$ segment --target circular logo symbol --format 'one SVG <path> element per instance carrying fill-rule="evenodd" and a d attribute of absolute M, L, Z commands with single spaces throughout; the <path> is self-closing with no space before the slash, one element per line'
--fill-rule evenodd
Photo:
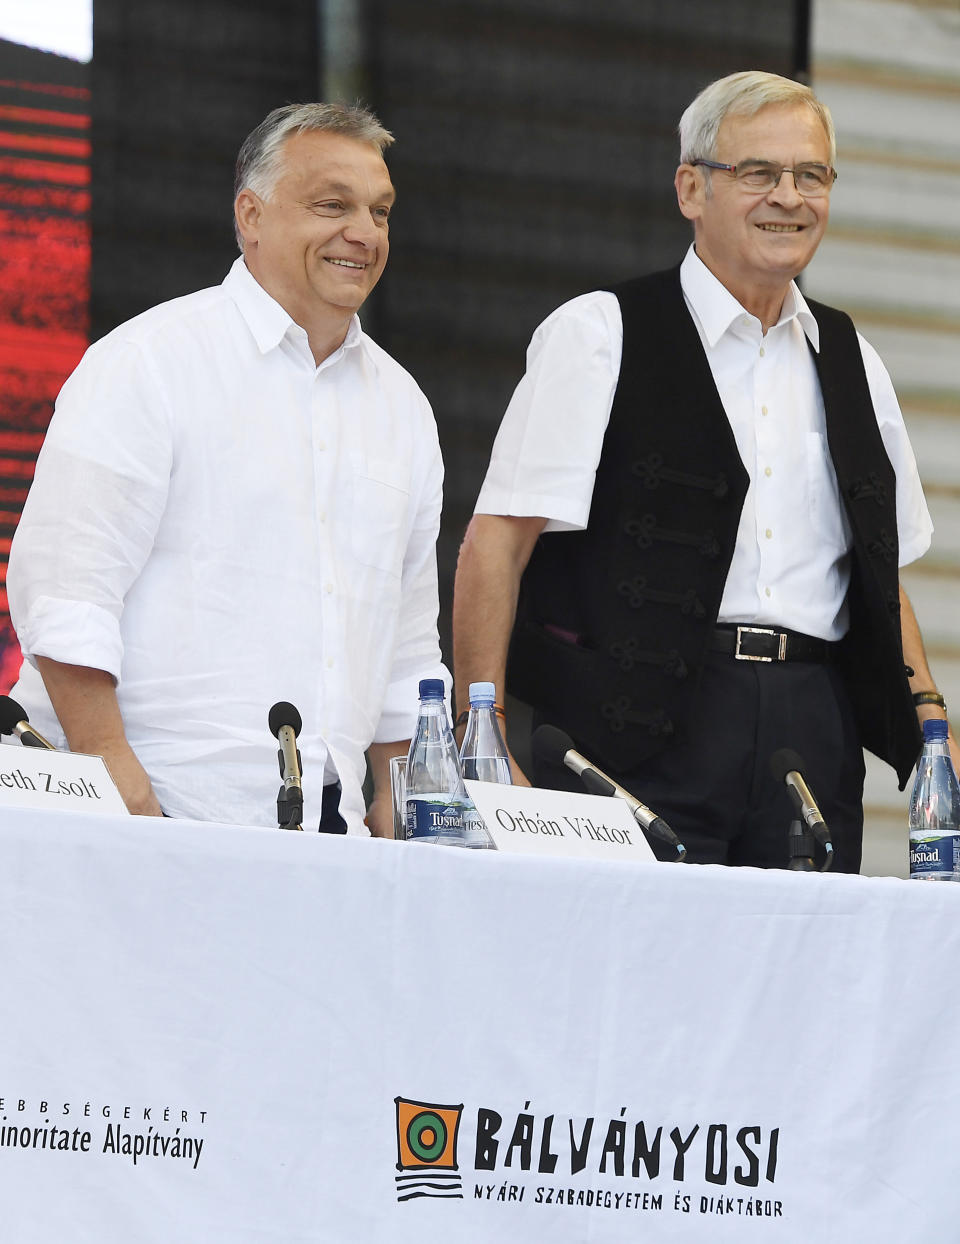
<path fill-rule="evenodd" d="M 434 1162 L 443 1152 L 447 1143 L 447 1129 L 442 1119 L 434 1111 L 422 1111 L 414 1116 L 409 1122 L 406 1133 L 406 1139 L 411 1152 L 422 1162 Z"/>

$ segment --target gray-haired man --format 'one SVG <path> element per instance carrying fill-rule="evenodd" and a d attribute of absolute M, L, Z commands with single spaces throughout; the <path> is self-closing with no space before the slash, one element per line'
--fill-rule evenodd
<path fill-rule="evenodd" d="M 391 833 L 388 757 L 406 751 L 421 676 L 443 676 L 437 634 L 436 538 L 441 506 L 442 466 L 432 412 L 413 379 L 363 333 L 356 313 L 385 269 L 394 190 L 382 153 L 393 139 L 369 111 L 306 103 L 277 109 L 246 139 L 238 160 L 234 219 L 242 253 L 222 285 L 152 308 L 93 345 L 61 393 L 12 551 L 9 578 L 11 611 L 27 661 L 15 693 L 39 728 L 78 750 L 104 755 L 132 812 L 271 825 L 278 773 L 266 715 L 274 701 L 292 700 L 301 711 L 306 827 L 343 825 L 362 832 L 364 751 L 368 749 L 377 789 L 367 820 L 374 832 Z"/>
<path fill-rule="evenodd" d="M 749 71 L 715 82 L 699 95 L 680 120 L 681 160 L 675 182 L 680 211 L 693 224 L 694 244 L 679 268 L 575 299 L 551 315 L 533 336 L 526 370 L 502 424 L 458 567 L 453 627 L 458 697 L 473 678 L 494 678 L 572 735 L 580 749 L 668 819 L 698 862 L 785 866 L 791 805 L 770 771 L 770 756 L 783 747 L 799 751 L 835 836 L 837 868 L 858 870 L 862 828 L 863 744 L 890 762 L 906 782 L 919 747 L 917 715 L 942 715 L 910 603 L 899 588 L 897 569 L 926 551 L 932 529 L 896 397 L 883 365 L 844 314 L 804 300 L 793 280 L 812 259 L 827 225 L 836 143 L 829 113 L 806 86 L 775 75 Z M 564 785 L 572 779 L 564 770 L 533 769 L 539 785 Z M 912 693 L 927 693 L 915 710 Z"/>

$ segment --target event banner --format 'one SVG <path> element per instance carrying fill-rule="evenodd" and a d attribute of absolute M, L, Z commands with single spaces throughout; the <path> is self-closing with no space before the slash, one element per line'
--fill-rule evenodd
<path fill-rule="evenodd" d="M 880 879 L 536 857 L 213 825 L 0 809 L 0 949 L 4 972 L 0 1032 L 0 1201 L 4 1239 L 21 1244 L 394 1244 L 435 1239 L 464 1244 L 620 1241 L 923 1244 L 958 1239 L 955 1195 L 960 1084 L 948 1064 L 960 1025 L 960 887 Z"/>

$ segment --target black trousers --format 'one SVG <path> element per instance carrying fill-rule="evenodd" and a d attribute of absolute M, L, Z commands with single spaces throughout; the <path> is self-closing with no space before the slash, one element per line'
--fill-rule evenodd
<path fill-rule="evenodd" d="M 348 826 L 339 811 L 339 804 L 342 787 L 339 782 L 327 784 L 323 787 L 319 833 L 345 834 Z"/>
<path fill-rule="evenodd" d="M 837 670 L 830 664 L 799 662 L 752 662 L 710 652 L 703 673 L 699 694 L 681 740 L 630 770 L 608 773 L 667 821 L 687 848 L 689 862 L 786 868 L 788 860 L 788 830 L 795 813 L 783 782 L 775 781 L 770 771 L 770 756 L 780 748 L 791 748 L 803 758 L 803 773 L 831 832 L 834 848 L 833 870 L 856 873 L 860 869 L 863 820 L 863 755 L 849 699 Z M 565 768 L 546 767 L 534 760 L 532 777 L 537 786 L 583 791 L 581 780 Z M 675 852 L 652 841 L 658 858 L 675 858 Z"/>

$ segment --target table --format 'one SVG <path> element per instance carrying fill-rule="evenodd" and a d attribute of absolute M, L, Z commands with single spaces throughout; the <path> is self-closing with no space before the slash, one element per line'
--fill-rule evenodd
<path fill-rule="evenodd" d="M 408 844 L 184 822 L 4 810 L 0 816 L 0 1190 L 5 1238 L 21 1244 L 293 1244 L 448 1240 L 455 1244 L 611 1241 L 946 1242 L 959 1238 L 955 1202 L 960 1084 L 954 1068 L 960 1025 L 960 886 L 672 865 L 546 860 Z"/>

